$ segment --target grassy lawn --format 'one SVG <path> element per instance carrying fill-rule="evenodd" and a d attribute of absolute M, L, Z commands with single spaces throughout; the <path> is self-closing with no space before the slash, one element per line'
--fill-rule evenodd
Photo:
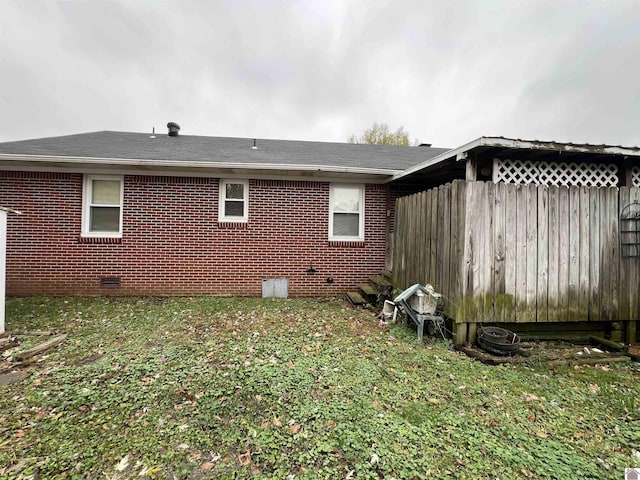
<path fill-rule="evenodd" d="M 0 478 L 159 478 L 392 479 L 433 478 L 464 479 L 569 478 L 623 479 L 625 467 L 640 467 L 640 412 L 640 368 L 636 365 L 550 368 L 546 364 L 488 367 L 450 350 L 447 342 L 431 340 L 425 348 L 417 344 L 410 327 L 378 327 L 374 313 L 352 309 L 340 300 L 289 300 L 218 298 L 105 299 L 101 298 L 27 298 L 7 301 L 8 331 L 45 330 L 69 333 L 69 338 L 29 367 L 30 377 L 17 384 L 0 387 Z"/>

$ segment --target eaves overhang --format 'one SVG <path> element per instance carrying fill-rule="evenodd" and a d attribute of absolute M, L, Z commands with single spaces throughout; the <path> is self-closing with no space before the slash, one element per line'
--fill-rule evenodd
<path fill-rule="evenodd" d="M 305 164 L 280 164 L 229 162 L 185 161 L 84 157 L 31 155 L 0 154 L 0 169 L 9 170 L 72 172 L 83 173 L 87 172 L 150 175 L 203 176 L 238 178 L 272 179 L 330 181 L 356 181 L 370 183 L 386 183 L 401 170 Z"/>
<path fill-rule="evenodd" d="M 582 144 L 548 141 L 513 139 L 502 137 L 481 137 L 456 148 L 448 151 L 396 174 L 392 177 L 392 181 L 398 180 L 416 173 L 446 162 L 455 162 L 467 159 L 471 151 L 483 147 L 488 147 L 521 150 L 578 153 L 601 155 L 608 155 L 624 157 L 640 157 L 640 147 L 627 147 L 616 145 L 604 145 Z"/>

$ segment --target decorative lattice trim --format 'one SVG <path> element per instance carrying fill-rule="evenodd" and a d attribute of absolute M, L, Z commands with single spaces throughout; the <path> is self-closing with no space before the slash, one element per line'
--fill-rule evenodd
<path fill-rule="evenodd" d="M 494 178 L 499 182 L 522 184 L 565 186 L 611 187 L 618 185 L 618 167 L 614 164 L 579 163 L 573 162 L 569 163 L 538 161 L 502 159 L 496 159 L 494 167 L 496 173 Z"/>
<path fill-rule="evenodd" d="M 633 166 L 632 169 L 632 186 L 636 187 L 640 187 L 640 166 Z"/>

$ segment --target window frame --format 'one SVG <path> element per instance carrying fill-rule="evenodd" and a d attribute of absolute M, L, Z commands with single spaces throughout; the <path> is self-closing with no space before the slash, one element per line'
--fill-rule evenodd
<path fill-rule="evenodd" d="M 341 241 L 362 242 L 365 238 L 364 227 L 365 229 L 365 185 L 361 184 L 350 184 L 330 183 L 329 204 L 329 226 L 328 237 L 330 241 Z M 334 192 L 336 187 L 341 188 L 353 188 L 359 190 L 359 211 L 357 212 L 359 216 L 358 230 L 359 234 L 357 236 L 333 235 L 334 220 L 334 213 L 349 213 L 347 212 L 334 212 L 335 204 L 334 206 L 335 194 Z"/>
<path fill-rule="evenodd" d="M 220 179 L 219 186 L 218 221 L 228 223 L 248 223 L 249 203 L 249 180 L 244 180 Z M 226 196 L 226 186 L 229 184 L 238 184 L 243 185 L 243 216 L 229 216 L 225 215 L 225 208 L 227 199 Z M 230 199 L 230 201 L 240 201 L 236 199 Z"/>
<path fill-rule="evenodd" d="M 82 229 L 80 237 L 93 238 L 122 238 L 123 226 L 123 215 L 124 207 L 123 203 L 124 183 L 124 176 L 118 175 L 102 175 L 84 174 L 83 191 Z M 96 206 L 111 207 L 117 207 L 120 209 L 118 230 L 117 232 L 107 231 L 94 231 L 90 230 L 91 224 L 91 208 Z M 93 190 L 93 180 L 99 180 L 118 181 L 120 184 L 119 204 L 94 204 L 91 202 Z"/>

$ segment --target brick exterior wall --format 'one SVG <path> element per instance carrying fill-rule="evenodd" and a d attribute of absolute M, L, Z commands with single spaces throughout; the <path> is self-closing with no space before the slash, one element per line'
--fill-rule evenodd
<path fill-rule="evenodd" d="M 365 241 L 354 243 L 328 241 L 329 199 L 329 183 L 309 181 L 249 180 L 249 222 L 245 224 L 218 223 L 218 193 L 219 179 L 128 175 L 124 176 L 123 237 L 115 240 L 81 238 L 83 175 L 70 173 L 14 172 L 2 171 L 0 175 L 0 205 L 20 210 L 21 216 L 9 215 L 7 246 L 7 295 L 51 294 L 56 295 L 163 295 L 228 294 L 246 296 L 262 296 L 262 278 L 288 278 L 290 296 L 318 296 L 342 294 L 385 268 L 387 213 L 389 197 L 386 185 L 365 185 Z M 105 288 L 100 285 L 101 277 L 120 277 L 120 288 Z M 311 264 L 317 271 L 316 275 L 305 273 Z M 326 282 L 331 275 L 333 283 Z"/>

